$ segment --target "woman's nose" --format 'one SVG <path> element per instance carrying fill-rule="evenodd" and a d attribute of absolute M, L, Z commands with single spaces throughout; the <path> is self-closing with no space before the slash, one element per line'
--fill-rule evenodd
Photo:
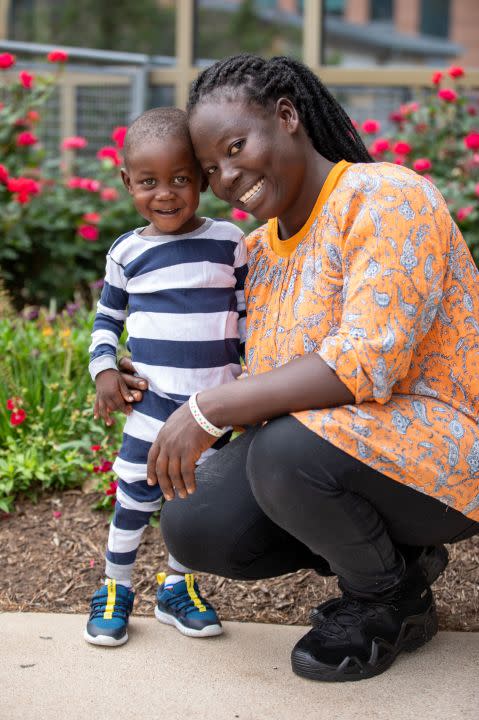
<path fill-rule="evenodd" d="M 241 172 L 231 163 L 225 163 L 221 169 L 221 182 L 224 187 L 228 189 L 232 188 L 236 182 Z"/>

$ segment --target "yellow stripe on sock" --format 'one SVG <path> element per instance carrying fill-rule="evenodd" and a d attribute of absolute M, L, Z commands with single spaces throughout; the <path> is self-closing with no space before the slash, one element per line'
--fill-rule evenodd
<path fill-rule="evenodd" d="M 113 579 L 109 579 L 107 582 L 108 593 L 106 606 L 105 611 L 103 615 L 103 619 L 112 619 L 113 612 L 116 598 L 116 581 Z"/>
<path fill-rule="evenodd" d="M 188 593 L 196 608 L 201 612 L 205 612 L 206 608 L 201 601 L 198 596 L 194 588 L 194 574 L 185 574 L 185 580 Z"/>

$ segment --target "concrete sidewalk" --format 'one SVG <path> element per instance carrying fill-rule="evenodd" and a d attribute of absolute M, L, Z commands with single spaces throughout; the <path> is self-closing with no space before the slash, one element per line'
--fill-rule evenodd
<path fill-rule="evenodd" d="M 306 629 L 296 626 L 226 623 L 224 636 L 210 639 L 189 639 L 152 618 L 132 618 L 129 644 L 118 648 L 101 648 L 88 645 L 81 639 L 86 617 L 72 615 L 4 613 L 0 615 L 0 720 L 115 720 L 147 718 L 163 720 L 191 719 L 206 720 L 429 720 L 479 720 L 479 634 L 442 632 L 416 653 L 402 655 L 390 670 L 377 678 L 360 682 L 335 684 L 310 682 L 291 673 L 289 657 L 292 646 Z"/>

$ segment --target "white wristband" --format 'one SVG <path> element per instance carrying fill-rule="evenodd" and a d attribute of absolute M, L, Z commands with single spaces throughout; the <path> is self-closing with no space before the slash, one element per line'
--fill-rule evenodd
<path fill-rule="evenodd" d="M 198 406 L 196 398 L 198 393 L 196 393 L 189 397 L 189 407 L 194 418 L 201 428 L 213 436 L 218 438 L 222 436 L 232 428 L 230 427 L 218 428 L 210 422 L 207 419 L 202 413 Z"/>

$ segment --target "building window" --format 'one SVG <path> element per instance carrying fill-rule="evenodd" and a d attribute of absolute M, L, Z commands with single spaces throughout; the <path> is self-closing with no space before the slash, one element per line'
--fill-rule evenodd
<path fill-rule="evenodd" d="M 437 0 L 433 3 L 428 0 L 421 0 L 420 17 L 420 28 L 421 34 L 444 38 L 448 38 L 449 34 L 450 0 Z"/>
<path fill-rule="evenodd" d="M 374 21 L 393 22 L 393 0 L 370 0 L 370 20 Z"/>
<path fill-rule="evenodd" d="M 325 0 L 323 4 L 325 14 L 329 15 L 333 15 L 341 17 L 344 15 L 344 10 L 345 0 Z"/>

